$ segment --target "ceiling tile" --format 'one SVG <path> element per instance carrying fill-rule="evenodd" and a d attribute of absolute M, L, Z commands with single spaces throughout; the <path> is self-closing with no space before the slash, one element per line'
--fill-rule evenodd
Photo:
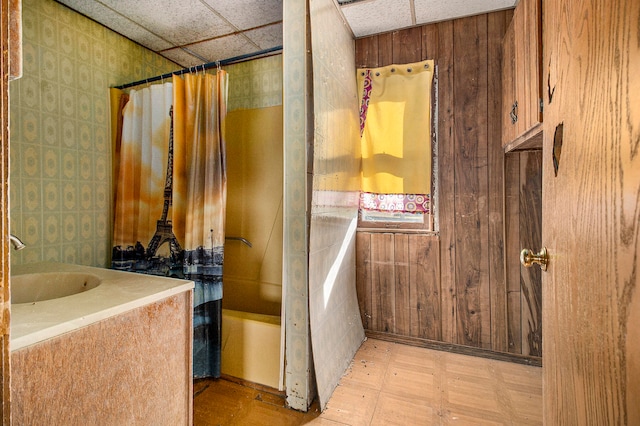
<path fill-rule="evenodd" d="M 169 48 L 173 46 L 165 40 L 152 33 L 128 18 L 116 12 L 97 1 L 75 0 L 60 0 L 61 3 L 92 19 L 105 25 L 112 30 L 130 39 L 135 41 L 148 48 L 155 51 Z"/>
<path fill-rule="evenodd" d="M 264 25 L 282 21 L 283 8 L 282 4 L 282 0 L 201 0 L 208 4 L 236 27 L 241 30 L 258 27 Z"/>
<path fill-rule="evenodd" d="M 203 61 L 195 56 L 191 55 L 183 49 L 179 48 L 174 48 L 161 52 L 161 55 L 174 62 L 181 67 L 185 68 L 203 64 Z"/>
<path fill-rule="evenodd" d="M 234 32 L 234 28 L 221 19 L 199 0 L 143 0 L 133 1 L 111 0 L 99 0 L 103 3 L 119 13 L 127 16 L 133 21 L 144 27 L 153 33 L 161 36 L 175 46 L 185 45 L 193 42 L 207 39 Z"/>
<path fill-rule="evenodd" d="M 446 20 L 485 13 L 491 11 L 512 8 L 518 0 L 486 0 L 480 1 L 458 0 L 415 0 L 415 11 L 417 24 L 421 24 Z"/>
<path fill-rule="evenodd" d="M 282 46 L 283 42 L 283 28 L 282 23 L 275 24 L 253 30 L 247 31 L 244 34 L 248 37 L 257 45 L 262 49 L 273 48 L 271 47 Z"/>
<path fill-rule="evenodd" d="M 349 23 L 356 37 L 361 37 L 411 26 L 413 24 L 411 15 L 410 0 L 373 0 L 369 1 L 360 1 L 341 6 L 342 11 L 346 19 Z"/>
<path fill-rule="evenodd" d="M 240 35 L 232 35 L 198 43 L 188 46 L 188 49 L 200 56 L 207 58 L 207 62 L 211 62 L 225 59 L 258 51 L 260 47 L 256 45 L 244 36 Z"/>

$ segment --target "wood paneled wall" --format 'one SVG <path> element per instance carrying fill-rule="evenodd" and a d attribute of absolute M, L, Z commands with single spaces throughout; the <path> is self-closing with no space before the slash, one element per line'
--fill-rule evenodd
<path fill-rule="evenodd" d="M 542 353 L 542 273 L 539 267 L 525 268 L 520 264 L 519 253 L 522 248 L 528 248 L 537 252 L 542 246 L 542 150 L 508 153 L 505 158 L 505 255 L 507 294 L 508 348 L 510 352 L 540 357 Z"/>
<path fill-rule="evenodd" d="M 364 329 L 433 340 L 441 340 L 442 332 L 440 317 L 440 295 L 439 246 L 437 237 L 419 234 L 357 232 L 357 293 Z"/>
<path fill-rule="evenodd" d="M 438 70 L 438 187 L 439 237 L 432 237 L 386 233 L 378 234 L 360 232 L 358 236 L 358 286 L 364 323 L 368 330 L 424 337 L 442 342 L 488 349 L 493 351 L 521 353 L 523 347 L 509 344 L 508 288 L 505 275 L 504 169 L 505 158 L 501 145 L 501 42 L 513 12 L 502 11 L 372 36 L 356 40 L 356 67 L 373 67 L 435 59 Z M 415 272 L 404 261 L 408 258 L 421 258 Z M 509 297 L 515 297 L 520 278 L 509 290 Z M 419 319 L 427 323 L 414 324 Z"/>

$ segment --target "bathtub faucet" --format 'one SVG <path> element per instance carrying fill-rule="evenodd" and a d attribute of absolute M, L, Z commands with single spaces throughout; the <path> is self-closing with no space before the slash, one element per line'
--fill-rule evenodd
<path fill-rule="evenodd" d="M 26 246 L 19 238 L 12 234 L 10 234 L 9 237 L 10 241 L 12 245 L 15 250 L 21 250 L 25 248 Z"/>

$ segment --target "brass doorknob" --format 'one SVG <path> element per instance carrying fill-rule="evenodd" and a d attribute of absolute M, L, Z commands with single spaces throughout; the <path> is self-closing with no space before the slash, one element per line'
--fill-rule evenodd
<path fill-rule="evenodd" d="M 524 249 L 521 251 L 520 258 L 521 264 L 526 267 L 530 267 L 534 264 L 538 264 L 544 272 L 547 270 L 547 265 L 549 260 L 547 250 L 544 246 L 539 253 L 535 254 L 529 249 Z"/>

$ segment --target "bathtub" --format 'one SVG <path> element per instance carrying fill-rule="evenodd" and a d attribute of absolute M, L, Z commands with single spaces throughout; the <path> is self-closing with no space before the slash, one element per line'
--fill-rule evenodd
<path fill-rule="evenodd" d="M 283 383 L 281 367 L 283 365 L 281 344 L 282 340 L 281 316 L 264 313 L 247 312 L 249 309 L 260 312 L 259 301 L 253 304 L 255 309 L 251 309 L 251 304 L 245 302 L 253 296 L 247 294 L 241 295 L 241 288 L 247 288 L 243 283 L 226 278 L 224 282 L 224 290 L 222 316 L 222 349 L 221 370 L 222 374 L 278 389 L 283 391 Z M 234 303 L 244 298 L 245 303 Z"/>

